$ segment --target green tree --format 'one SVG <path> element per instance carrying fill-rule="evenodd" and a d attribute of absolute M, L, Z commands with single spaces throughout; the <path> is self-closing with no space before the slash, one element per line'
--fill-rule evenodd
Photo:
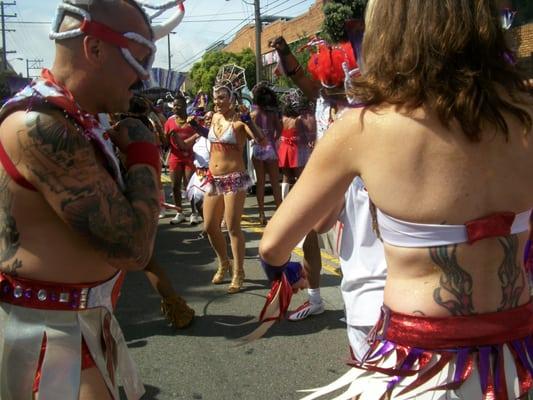
<path fill-rule="evenodd" d="M 210 93 L 214 85 L 216 76 L 220 67 L 226 64 L 235 64 L 245 69 L 245 73 L 249 89 L 256 84 L 255 73 L 255 55 L 251 49 L 246 49 L 238 53 L 233 53 L 221 51 L 206 53 L 199 62 L 195 63 L 191 69 L 190 74 L 190 78 L 194 85 L 196 91 L 201 90 Z"/>
<path fill-rule="evenodd" d="M 322 27 L 322 37 L 328 41 L 333 43 L 337 43 L 342 41 L 346 41 L 347 39 L 344 29 L 344 24 L 346 20 L 356 18 L 362 18 L 364 15 L 364 10 L 368 0 L 334 0 L 326 3 L 323 8 L 324 16 L 324 21 Z"/>

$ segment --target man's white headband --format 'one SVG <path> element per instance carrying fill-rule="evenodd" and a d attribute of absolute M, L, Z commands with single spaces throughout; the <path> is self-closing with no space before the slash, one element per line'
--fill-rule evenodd
<path fill-rule="evenodd" d="M 117 32 L 108 26 L 99 22 L 92 20 L 90 13 L 77 6 L 84 5 L 89 5 L 93 4 L 94 0 L 65 0 L 58 5 L 57 12 L 49 37 L 53 40 L 59 40 L 71 38 L 86 34 L 94 36 L 104 41 L 115 45 L 120 48 L 124 57 L 144 81 L 150 78 L 150 70 L 154 61 L 156 48 L 154 42 L 168 35 L 182 21 L 185 11 L 183 4 L 184 0 L 171 0 L 159 5 L 154 5 L 145 0 L 135 0 L 141 7 L 150 23 L 150 27 L 152 32 L 152 42 L 136 32 L 129 32 L 123 33 Z M 150 49 L 150 56 L 148 60 L 144 65 L 134 58 L 129 49 L 129 43 L 130 39 Z M 82 23 L 79 28 L 72 29 L 64 32 L 59 32 L 60 25 L 64 17 L 66 12 L 78 15 L 82 18 Z M 167 20 L 161 24 L 153 25 L 152 21 L 166 11 L 177 6 L 177 11 Z M 148 15 L 144 9 L 158 10 L 152 15 Z"/>

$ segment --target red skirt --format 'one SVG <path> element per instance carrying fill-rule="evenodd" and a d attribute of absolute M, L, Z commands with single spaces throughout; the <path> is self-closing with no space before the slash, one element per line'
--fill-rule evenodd
<path fill-rule="evenodd" d="M 296 168 L 300 167 L 299 157 L 298 138 L 296 137 L 281 137 L 281 138 L 278 150 L 278 164 L 280 168 Z"/>

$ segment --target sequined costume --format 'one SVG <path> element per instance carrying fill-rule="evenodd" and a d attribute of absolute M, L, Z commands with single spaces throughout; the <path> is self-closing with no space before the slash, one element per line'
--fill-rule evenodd
<path fill-rule="evenodd" d="M 258 110 L 255 118 L 255 122 L 265 136 L 266 140 L 266 144 L 262 146 L 257 143 L 254 143 L 252 149 L 252 157 L 258 160 L 265 161 L 276 161 L 278 157 L 277 152 L 276 136 L 279 134 L 276 130 L 274 119 L 278 119 L 277 113 L 273 111 Z"/>
<path fill-rule="evenodd" d="M 21 279 L 0 275 L 0 396 L 2 400 L 31 398 L 33 392 L 37 391 L 41 399 L 77 399 L 80 385 L 80 370 L 87 357 L 82 351 L 82 344 L 99 370 L 114 399 L 119 399 L 117 372 L 120 377 L 128 399 L 139 399 L 145 391 L 135 365 L 129 354 L 125 340 L 112 311 L 120 290 L 123 274 L 120 272 L 105 282 L 72 285 Z"/>
<path fill-rule="evenodd" d="M 231 193 L 236 193 L 242 191 L 246 192 L 253 183 L 249 175 L 246 171 L 237 171 L 222 175 L 212 175 L 210 169 L 207 174 L 206 187 L 206 192 L 210 195 L 221 195 Z M 224 149 L 236 149 L 238 148 L 236 135 L 232 124 L 230 123 L 225 131 L 219 136 L 217 136 L 212 125 L 210 129 L 207 138 L 211 144 L 211 146 L 218 146 Z"/>
<path fill-rule="evenodd" d="M 342 377 L 326 387 L 314 390 L 305 400 L 315 399 L 345 386 L 350 386 L 338 399 L 379 399 L 383 398 L 400 399 L 491 399 L 503 400 L 519 398 L 526 395 L 533 385 L 533 305 L 528 303 L 507 310 L 489 313 L 442 317 L 423 317 L 398 313 L 383 305 L 380 319 L 367 339 L 371 348 L 360 362 L 353 361 L 354 368 Z M 404 221 L 388 215 L 377 209 L 377 222 L 382 240 L 389 245 L 410 248 L 433 248 L 460 243 L 471 243 L 489 238 L 513 235 L 528 231 L 531 209 L 517 214 L 510 212 L 495 213 L 460 225 L 423 224 Z"/>
<path fill-rule="evenodd" d="M 370 337 L 371 348 L 361 363 L 353 362 L 354 367 L 344 377 L 304 398 L 312 400 L 347 385 L 351 385 L 339 399 L 350 399 L 356 396 L 359 400 L 388 398 L 399 399 L 493 399 L 502 400 L 524 398 L 533 385 L 533 305 L 528 303 L 506 311 L 469 316 L 434 318 L 399 314 L 383 306 L 381 317 Z"/>
<path fill-rule="evenodd" d="M 117 272 L 114 276 L 102 282 L 72 284 L 38 281 L 0 274 L 0 400 L 32 399 L 37 391 L 39 399 L 75 400 L 79 398 L 81 374 L 81 368 L 97 367 L 113 399 L 120 399 L 117 377 L 118 373 L 128 400 L 137 400 L 144 394 L 144 388 L 129 353 L 118 323 L 113 315 L 113 309 L 119 294 L 124 272 Z M 150 39 L 136 32 L 117 32 L 111 27 L 92 18 L 91 13 L 93 0 L 64 0 L 58 5 L 49 38 L 58 42 L 86 35 L 90 35 L 116 47 L 140 79 L 149 79 L 156 48 L 154 41 L 167 36 L 182 20 L 185 12 L 182 0 L 177 0 L 155 5 L 146 0 L 139 0 L 138 9 L 144 13 L 150 28 Z M 15 111 L 37 111 L 50 108 L 58 110 L 101 155 L 105 167 L 120 189 L 125 189 L 119 162 L 109 137 L 96 116 L 82 110 L 68 89 L 58 84 L 49 70 L 43 70 L 41 78 L 34 81 L 6 103 L 0 112 L 0 122 Z M 5 171 L 12 177 L 14 182 L 29 190 L 36 190 L 16 169 L 8 159 L 7 153 L 0 150 Z M 150 50 L 142 62 L 134 58 L 129 48 L 131 41 Z M 74 15 L 81 23 L 71 28 L 62 25 L 65 15 Z M 171 9 L 175 9 L 173 15 L 160 24 L 151 24 L 152 20 Z M 151 16 L 147 15 L 144 8 L 156 10 Z"/>
<path fill-rule="evenodd" d="M 221 195 L 240 192 L 245 192 L 252 186 L 252 181 L 248 173 L 245 171 L 234 172 L 222 175 L 216 176 L 211 175 L 210 171 L 208 171 L 206 186 L 206 193 L 209 195 Z"/>
<path fill-rule="evenodd" d="M 119 400 L 117 374 L 121 376 L 122 384 L 129 400 L 139 399 L 145 391 L 135 365 L 129 355 L 121 330 L 113 314 L 113 308 L 119 294 L 124 273 L 120 272 L 106 282 L 71 284 L 37 281 L 0 275 L 0 399 L 5 400 L 31 398 L 32 392 L 39 392 L 39 399 L 77 399 L 80 385 L 80 369 L 97 366 L 113 398 Z M 107 169 L 120 187 L 124 187 L 118 161 L 106 131 L 95 117 L 82 111 L 73 100 L 69 91 L 56 83 L 50 71 L 44 69 L 40 78 L 34 81 L 6 103 L 0 112 L 0 122 L 13 112 L 21 110 L 31 111 L 43 108 L 54 108 L 62 111 L 68 119 L 78 127 L 81 135 L 90 140 L 104 157 Z M 36 190 L 16 170 L 13 164 L 7 168 L 7 153 L 2 153 L 2 165 L 16 183 L 30 190 Z"/>

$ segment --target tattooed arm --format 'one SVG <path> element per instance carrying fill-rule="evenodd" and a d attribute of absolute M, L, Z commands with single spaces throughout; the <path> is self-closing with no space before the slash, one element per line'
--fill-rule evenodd
<path fill-rule="evenodd" d="M 15 113 L 9 118 L 19 118 L 16 122 L 18 143 L 21 161 L 21 171 L 30 182 L 37 188 L 62 220 L 73 230 L 88 240 L 92 247 L 101 254 L 107 262 L 115 268 L 130 270 L 144 268 L 148 263 L 153 247 L 156 232 L 159 201 L 157 174 L 153 167 L 143 164 L 135 164 L 129 169 L 125 180 L 127 189 L 122 193 L 113 179 L 98 161 L 92 144 L 86 140 L 76 128 L 67 122 L 61 114 L 50 112 Z M 121 124 L 120 130 L 117 134 L 117 143 L 121 150 L 130 143 L 140 141 L 154 142 L 154 136 L 142 123 L 130 119 Z"/>

